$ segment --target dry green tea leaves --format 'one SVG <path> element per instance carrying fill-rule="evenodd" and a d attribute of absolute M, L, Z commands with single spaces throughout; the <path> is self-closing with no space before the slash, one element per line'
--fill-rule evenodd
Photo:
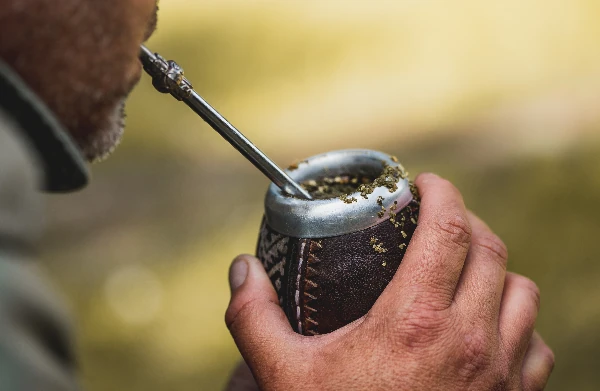
<path fill-rule="evenodd" d="M 351 175 L 340 175 L 333 177 L 326 177 L 316 180 L 310 180 L 302 182 L 301 186 L 309 192 L 313 199 L 323 199 L 338 198 L 347 203 L 357 202 L 355 197 L 349 198 L 350 194 L 355 193 L 361 185 L 372 181 L 372 179 L 365 176 L 360 177 Z"/>
<path fill-rule="evenodd" d="M 365 175 L 354 175 L 348 174 L 331 177 L 325 177 L 314 180 L 308 180 L 301 183 L 301 186 L 309 192 L 313 199 L 324 199 L 339 198 L 346 203 L 350 203 L 359 201 L 354 197 L 350 197 L 351 193 L 359 192 L 363 198 L 368 199 L 368 195 L 372 194 L 375 189 L 379 187 L 386 187 L 391 193 L 397 190 L 399 181 L 406 178 L 407 174 L 401 165 L 391 166 L 382 161 L 382 171 L 380 175 L 374 179 Z M 378 205 L 382 205 L 384 198 L 380 196 L 377 200 Z"/>
<path fill-rule="evenodd" d="M 373 236 L 370 240 L 370 244 L 377 253 L 384 253 L 388 251 L 383 245 L 383 243 L 378 239 L 374 237 Z"/>
<path fill-rule="evenodd" d="M 399 181 L 406 178 L 407 174 L 401 165 L 395 166 L 391 166 L 383 162 L 383 170 L 380 176 L 370 183 L 364 184 L 358 187 L 358 191 L 360 192 L 362 197 L 367 198 L 378 187 L 387 187 L 390 193 L 391 193 L 397 190 Z"/>

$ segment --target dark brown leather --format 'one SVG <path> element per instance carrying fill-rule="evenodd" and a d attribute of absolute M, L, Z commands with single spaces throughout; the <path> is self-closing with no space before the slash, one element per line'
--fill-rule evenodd
<path fill-rule="evenodd" d="M 281 306 L 295 331 L 305 335 L 317 335 L 331 332 L 359 318 L 367 313 L 394 275 L 406 251 L 407 247 L 416 227 L 419 209 L 419 196 L 415 196 L 410 204 L 398 213 L 395 225 L 392 220 L 386 220 L 371 228 L 345 235 L 320 239 L 310 239 L 289 237 L 276 232 L 263 221 L 257 248 L 257 256 L 262 262 L 278 294 Z"/>

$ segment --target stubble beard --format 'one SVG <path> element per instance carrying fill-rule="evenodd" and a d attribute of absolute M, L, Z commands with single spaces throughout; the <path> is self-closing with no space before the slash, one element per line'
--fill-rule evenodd
<path fill-rule="evenodd" d="M 107 119 L 105 127 L 97 129 L 97 131 L 85 134 L 76 140 L 82 153 L 88 161 L 93 163 L 102 161 L 108 157 L 117 147 L 120 144 L 124 134 L 126 114 L 125 109 L 127 98 L 123 98 L 115 107 L 112 113 Z"/>
<path fill-rule="evenodd" d="M 119 0 L 62 0 L 58 3 L 45 0 L 19 0 L 20 7 L 12 7 L 8 5 L 0 8 L 0 58 L 13 68 L 55 115 L 77 144 L 88 161 L 99 161 L 112 152 L 122 139 L 124 128 L 124 108 L 126 98 L 139 79 L 140 64 L 137 56 L 147 22 L 147 15 L 139 15 L 133 7 L 134 2 Z"/>

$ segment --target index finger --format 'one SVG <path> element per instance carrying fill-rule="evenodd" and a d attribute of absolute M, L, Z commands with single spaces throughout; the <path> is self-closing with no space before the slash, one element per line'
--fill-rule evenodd
<path fill-rule="evenodd" d="M 381 304 L 388 308 L 398 308 L 399 302 L 409 305 L 416 302 L 428 305 L 436 309 L 445 309 L 451 305 L 471 242 L 471 228 L 462 196 L 458 190 L 449 182 L 433 174 L 422 174 L 415 181 L 421 195 L 421 203 L 418 224 L 403 260 L 394 277 L 381 296 L 376 305 Z"/>

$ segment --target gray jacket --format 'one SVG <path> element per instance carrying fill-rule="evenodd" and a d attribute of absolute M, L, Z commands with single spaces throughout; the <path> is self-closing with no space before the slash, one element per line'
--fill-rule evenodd
<path fill-rule="evenodd" d="M 42 390 L 47 391 L 79 390 L 67 313 L 45 280 L 40 275 L 35 261 L 36 247 L 43 227 L 43 195 L 40 190 L 56 192 L 71 191 L 87 184 L 87 173 L 84 161 L 74 144 L 51 113 L 35 96 L 12 70 L 0 62 L 0 391 Z"/>

